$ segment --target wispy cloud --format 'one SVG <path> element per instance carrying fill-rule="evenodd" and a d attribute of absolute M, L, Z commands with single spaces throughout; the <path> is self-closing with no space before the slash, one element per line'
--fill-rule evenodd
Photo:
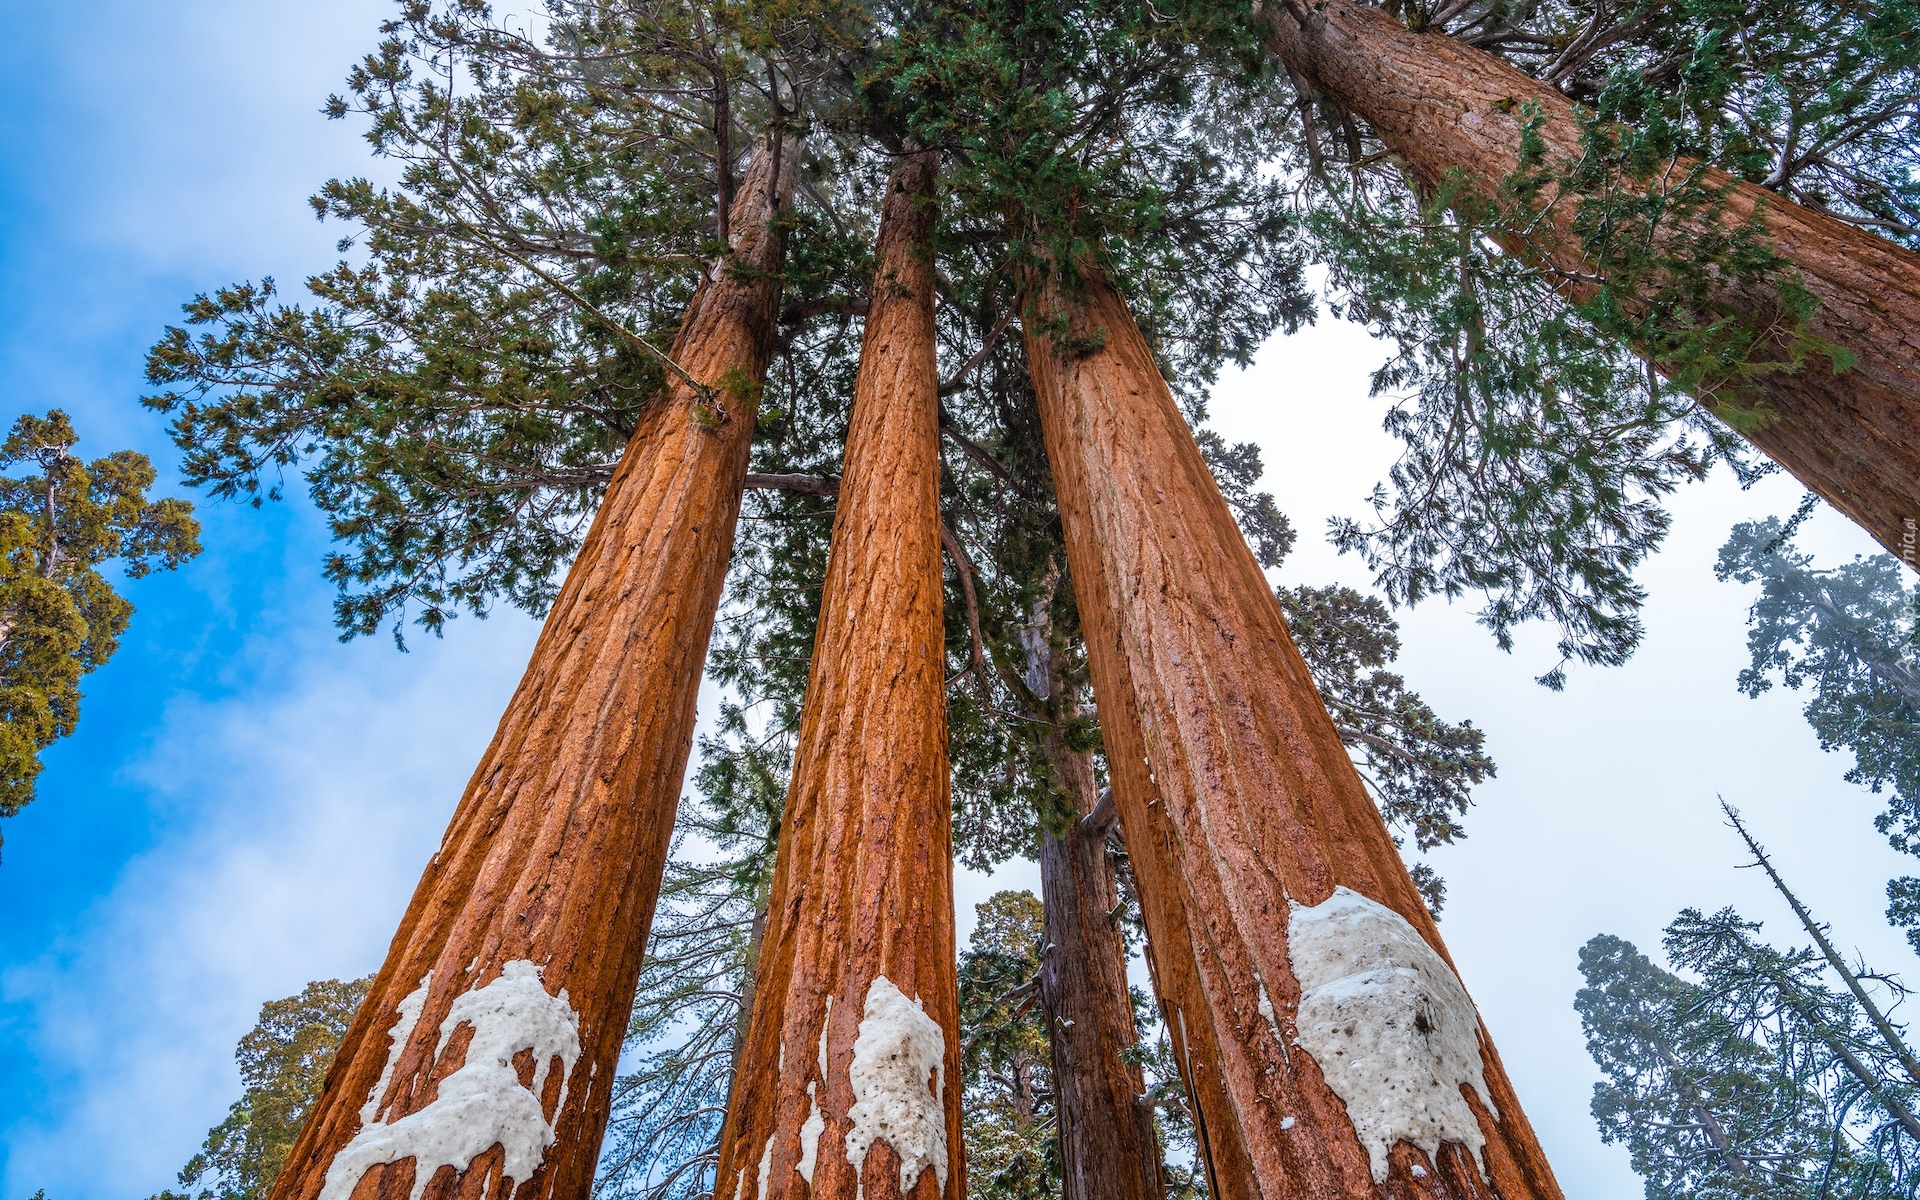
<path fill-rule="evenodd" d="M 531 648 L 532 622 L 504 616 L 403 657 L 372 643 L 291 656 L 289 672 L 218 703 L 182 700 L 169 712 L 155 752 L 129 770 L 182 818 L 174 831 L 125 868 L 115 886 L 47 953 L 0 976 L 0 994 L 41 1067 L 44 1099 L 0 1134 L 7 1152 L 6 1195 L 17 1198 L 44 1186 L 55 1199 L 147 1195 L 166 1184 L 239 1092 L 231 1050 L 264 1001 L 294 992 L 310 979 L 361 975 L 377 966 L 419 872 L 434 846 Z"/>

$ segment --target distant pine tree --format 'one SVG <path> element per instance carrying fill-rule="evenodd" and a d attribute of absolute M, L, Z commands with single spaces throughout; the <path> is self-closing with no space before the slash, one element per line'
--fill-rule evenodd
<path fill-rule="evenodd" d="M 309 983 L 299 994 L 264 1004 L 256 1027 L 240 1039 L 235 1054 L 246 1091 L 232 1106 L 226 1118 L 209 1132 L 203 1148 L 184 1166 L 177 1179 L 187 1194 L 162 1192 L 153 1200 L 265 1200 L 323 1084 L 340 1043 L 366 995 L 372 977 L 345 982 L 330 980 Z"/>
<path fill-rule="evenodd" d="M 1040 969 L 1044 938 L 1042 902 L 1030 892 L 1007 890 L 976 906 L 978 924 L 959 960 L 969 1195 L 986 1200 L 1046 1200 L 1060 1194 L 1060 1165 L 1053 1128 L 1055 1117 L 1049 1042 L 1040 993 Z"/>
<path fill-rule="evenodd" d="M 97 569 L 118 560 L 130 579 L 179 565 L 199 552 L 198 527 L 189 504 L 174 498 L 147 499 L 157 476 L 147 456 L 125 449 L 88 463 L 71 454 L 78 437 L 65 413 L 56 409 L 44 416 L 21 415 L 0 447 L 0 471 L 26 465 L 39 473 L 0 477 L 0 817 L 14 815 L 35 797 L 41 750 L 74 731 L 79 715 L 81 677 L 111 659 L 135 609 Z"/>
<path fill-rule="evenodd" d="M 1738 677 L 1739 690 L 1755 698 L 1778 683 L 1810 693 L 1804 712 L 1825 750 L 1850 750 L 1855 761 L 1845 778 L 1889 799 L 1875 823 L 1897 850 L 1920 856 L 1920 662 L 1920 592 L 1908 590 L 1901 563 L 1890 555 L 1863 556 L 1836 567 L 1820 568 L 1792 543 L 1799 526 L 1811 512 L 1811 498 L 1792 520 L 1739 523 L 1720 552 L 1715 574 L 1721 579 L 1760 584 L 1760 594 L 1750 609 L 1749 665 Z M 1889 918 L 1920 950 L 1920 878 L 1906 876 L 1889 882 Z"/>
<path fill-rule="evenodd" d="M 1688 908 L 1669 925 L 1664 943 L 1668 959 L 1684 975 L 1660 969 L 1630 943 L 1611 935 L 1596 935 L 1580 952 L 1585 985 L 1576 998 L 1591 1055 L 1607 1079 L 1595 1085 L 1592 1110 L 1605 1142 L 1625 1144 L 1650 1200 L 1700 1200 L 1732 1198 L 1912 1197 L 1920 1185 L 1915 1156 L 1920 1147 L 1920 1064 L 1875 994 L 1907 995 L 1898 979 L 1847 963 L 1729 808 L 1728 815 L 1815 942 L 1815 947 L 1781 950 L 1757 937 L 1760 927 L 1727 908 L 1710 916 Z"/>
<path fill-rule="evenodd" d="M 690 866 L 676 857 L 663 884 L 624 1049 L 633 1069 L 614 1080 L 610 1121 L 594 1191 L 603 1200 L 693 1200 L 711 1194 L 718 1141 L 750 998 L 753 961 L 764 919 L 765 879 L 742 886 L 736 863 Z"/>

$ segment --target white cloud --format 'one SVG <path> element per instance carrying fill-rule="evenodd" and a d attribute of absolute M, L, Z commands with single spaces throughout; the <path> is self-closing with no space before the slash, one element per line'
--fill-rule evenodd
<path fill-rule="evenodd" d="M 533 624 L 505 616 L 483 624 L 465 621 L 453 635 L 401 657 L 378 641 L 340 648 L 311 644 L 258 685 L 216 702 L 183 699 L 170 710 L 154 753 L 132 771 L 184 818 L 151 850 L 130 863 L 117 882 L 49 953 L 0 977 L 6 1003 L 27 1015 L 16 1025 L 39 1060 L 52 1102 L 4 1130 L 9 1195 L 45 1188 L 60 1200 L 147 1195 L 168 1183 L 239 1091 L 231 1050 L 264 1001 L 297 992 L 309 979 L 358 976 L 376 968 L 413 886 L 487 741 L 530 649 Z"/>

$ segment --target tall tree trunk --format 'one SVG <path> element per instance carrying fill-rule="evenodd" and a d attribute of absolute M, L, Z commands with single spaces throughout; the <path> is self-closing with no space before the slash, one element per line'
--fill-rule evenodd
<path fill-rule="evenodd" d="M 889 179 L 820 616 L 755 989 L 755 1005 L 722 1137 L 714 1200 L 961 1198 L 963 1194 L 957 989 L 952 890 L 951 816 L 945 716 L 937 403 L 931 239 L 937 153 L 915 152 L 903 159 Z"/>
<path fill-rule="evenodd" d="M 1757 393 L 1775 416 L 1743 432 L 1750 441 L 1899 556 L 1901 536 L 1920 511 L 1920 256 L 1866 231 L 1715 170 L 1710 181 L 1731 187 L 1722 220 L 1735 226 L 1759 211 L 1770 241 L 1819 302 L 1811 332 L 1859 357 L 1853 367 L 1837 374 L 1817 357 L 1796 373 L 1764 376 Z M 1582 156 L 1574 106 L 1561 94 L 1500 60 L 1437 32 L 1414 32 L 1381 10 L 1350 0 L 1261 0 L 1257 7 L 1266 43 L 1290 68 L 1347 109 L 1365 118 L 1426 185 L 1437 184 L 1451 168 L 1463 168 L 1490 197 L 1518 165 L 1524 103 L 1537 101 L 1547 121 L 1540 131 L 1551 157 L 1571 164 Z M 1531 232 L 1523 249 L 1513 237 L 1502 240 L 1569 277 L 1591 278 L 1593 269 L 1571 227 L 1572 208 L 1562 202 Z M 1728 309 L 1768 324 L 1782 305 L 1771 287 L 1721 295 Z"/>
<path fill-rule="evenodd" d="M 1164 1200 L 1163 1159 L 1141 1069 L 1121 1056 L 1139 1041 L 1127 973 L 1127 950 L 1117 920 L 1118 888 L 1106 840 L 1114 825 L 1113 803 L 1101 803 L 1091 751 L 1071 749 L 1064 734 L 1067 722 L 1078 714 L 1078 686 L 1062 680 L 1050 615 L 1060 574 L 1055 569 L 1041 587 L 1022 638 L 1026 654 L 1024 682 L 1039 704 L 1032 716 L 1044 731 L 1042 744 L 1054 786 L 1042 811 L 1037 812 L 1044 925 L 1040 991 L 1048 1026 L 1055 1099 L 1055 1128 L 1062 1168 L 1063 1200 Z"/>
<path fill-rule="evenodd" d="M 1125 943 L 1116 922 L 1118 899 L 1114 868 L 1106 844 L 1112 806 L 1099 806 L 1091 752 L 1070 750 L 1056 734 L 1047 743 L 1050 766 L 1060 787 L 1074 804 L 1064 828 L 1055 829 L 1042 819 L 1040 856 L 1045 948 L 1040 976 L 1041 994 L 1049 1024 L 1057 1132 L 1062 1164 L 1063 1200 L 1160 1200 L 1164 1195 L 1161 1154 L 1141 1069 L 1121 1057 L 1138 1039 L 1126 969 Z"/>
<path fill-rule="evenodd" d="M 587 1197 L 609 1111 L 610 1093 L 669 845 L 693 731 L 697 689 L 732 546 L 756 415 L 756 392 L 736 383 L 765 376 L 774 343 L 784 248 L 775 219 L 790 200 L 801 148 L 798 138 L 777 135 L 761 145 L 735 204 L 731 272 L 716 268 L 699 286 L 670 356 L 701 388 L 679 380 L 643 415 L 538 641 L 526 672 L 415 893 L 368 997 L 342 1044 L 322 1094 L 275 1184 L 273 1200 L 419 1197 L 510 1200 L 512 1191 L 575 1200 Z"/>
<path fill-rule="evenodd" d="M 1054 277 L 1031 296 L 1026 345 L 1063 522 L 1115 799 L 1146 916 L 1155 981 L 1194 1107 L 1212 1194 L 1220 1200 L 1406 1196 L 1464 1199 L 1496 1192 L 1502 1200 L 1559 1200 L 1561 1193 L 1426 910 L 1291 641 L 1277 602 L 1229 512 L 1124 301 L 1091 269 L 1071 297 Z M 1046 332 L 1058 315 L 1068 322 L 1058 340 Z"/>

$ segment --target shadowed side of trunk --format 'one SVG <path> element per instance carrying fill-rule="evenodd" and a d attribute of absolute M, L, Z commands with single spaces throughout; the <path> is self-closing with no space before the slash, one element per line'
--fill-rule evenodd
<path fill-rule="evenodd" d="M 936 369 L 931 244 L 937 153 L 916 151 L 901 160 L 888 183 L 819 622 L 754 989 L 754 1005 L 721 1141 L 715 1199 L 958 1200 L 965 1194 L 960 1127 L 958 1007 L 952 889 L 951 810 L 946 736 Z"/>
<path fill-rule="evenodd" d="M 1119 903 L 1114 868 L 1105 842 L 1112 823 L 1112 803 L 1099 804 L 1091 752 L 1072 750 L 1057 735 L 1049 740 L 1048 756 L 1057 784 L 1075 805 L 1064 828 L 1055 830 L 1042 820 L 1040 862 L 1046 943 L 1041 972 L 1041 993 L 1049 1024 L 1064 1200 L 1160 1200 L 1164 1195 L 1160 1149 L 1141 1069 L 1121 1056 L 1138 1042 L 1126 969 L 1126 948 L 1116 919 Z"/>
<path fill-rule="evenodd" d="M 1056 487 L 1118 814 L 1141 895 L 1156 986 L 1191 1097 L 1213 1195 L 1223 1200 L 1357 1200 L 1383 1196 L 1560 1200 L 1561 1194 L 1494 1051 L 1445 959 L 1437 931 L 1333 726 L 1264 579 L 1123 300 L 1097 271 L 1069 293 L 1056 280 L 1037 285 L 1028 303 L 1027 351 Z M 1474 1061 L 1471 1081 L 1427 1098 L 1459 1115 L 1431 1154 L 1380 1121 L 1393 1088 L 1420 1082 L 1385 1071 L 1351 1107 L 1330 1083 L 1344 1064 L 1331 1049 L 1318 1061 L 1299 1044 L 1342 1034 L 1401 1038 L 1416 1052 L 1430 1029 L 1457 1029 Z M 1392 937 L 1392 964 L 1426 968 L 1434 984 L 1393 1010 L 1392 971 L 1304 990 L 1291 955 L 1301 916 L 1327 915 L 1349 904 Z M 1353 1021 L 1302 1020 L 1303 1008 L 1345 995 L 1373 1005 Z M 1464 1142 L 1484 1138 L 1485 1173 Z M 1363 938 L 1346 947 L 1355 957 L 1375 953 Z M 1372 1159 L 1361 1127 L 1382 1146 Z"/>
<path fill-rule="evenodd" d="M 670 356 L 684 373 L 642 416 L 492 742 L 467 787 L 272 1193 L 274 1200 L 399 1200 L 424 1183 L 427 1200 L 522 1194 L 585 1200 L 609 1113 L 610 1090 L 660 884 L 693 732 L 697 688 L 732 547 L 755 420 L 755 390 L 738 384 L 764 377 L 773 349 L 784 249 L 776 220 L 790 199 L 802 146 L 796 136 L 769 136 L 758 149 L 732 209 L 732 256 L 700 283 Z"/>
<path fill-rule="evenodd" d="M 1773 416 L 1742 432 L 1750 441 L 1897 555 L 1910 521 L 1920 520 L 1920 254 L 1715 170 L 1708 182 L 1730 188 L 1721 219 L 1732 228 L 1759 212 L 1769 241 L 1818 301 L 1810 332 L 1858 357 L 1849 369 L 1837 373 L 1818 355 L 1796 373 L 1763 376 L 1754 396 Z M 1384 142 L 1429 186 L 1459 167 L 1490 197 L 1518 166 L 1526 104 L 1537 103 L 1546 120 L 1540 131 L 1551 159 L 1571 163 L 1582 157 L 1575 107 L 1564 96 L 1496 58 L 1437 32 L 1414 32 L 1381 10 L 1348 0 L 1262 0 L 1258 19 L 1269 48 L 1300 76 L 1372 125 Z M 1573 207 L 1565 199 L 1530 228 L 1526 242 L 1503 241 L 1561 277 L 1591 278 L 1593 270 L 1572 227 Z M 1767 288 L 1722 293 L 1720 302 L 1764 327 L 1782 310 L 1779 293 Z"/>

